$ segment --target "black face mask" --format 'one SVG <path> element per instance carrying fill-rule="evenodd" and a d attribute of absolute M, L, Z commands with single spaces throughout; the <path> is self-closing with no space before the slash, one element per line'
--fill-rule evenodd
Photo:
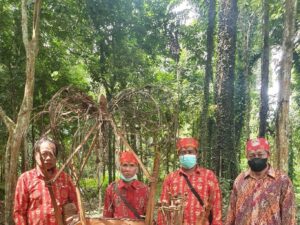
<path fill-rule="evenodd" d="M 250 166 L 251 170 L 255 172 L 259 172 L 263 170 L 267 167 L 267 158 L 253 158 L 255 159 L 248 160 L 248 165 Z"/>

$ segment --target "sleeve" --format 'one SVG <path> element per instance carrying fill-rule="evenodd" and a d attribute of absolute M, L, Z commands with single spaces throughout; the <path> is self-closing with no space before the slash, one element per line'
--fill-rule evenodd
<path fill-rule="evenodd" d="M 113 186 L 111 183 L 107 188 L 105 193 L 104 202 L 103 217 L 112 218 L 113 218 L 114 214 L 114 209 L 112 192 Z"/>
<path fill-rule="evenodd" d="M 296 208 L 295 197 L 292 183 L 290 179 L 286 176 L 283 186 L 282 185 L 281 198 L 280 204 L 281 210 L 281 216 L 282 216 L 281 220 L 286 224 L 292 225 L 296 225 Z"/>
<path fill-rule="evenodd" d="M 214 173 L 212 173 L 211 182 L 212 180 L 212 189 L 210 195 L 211 195 L 212 209 L 212 214 L 213 218 L 212 223 L 214 225 L 222 225 L 222 210 L 221 199 L 222 199 L 221 195 L 221 191 L 220 189 L 218 180 Z"/>
<path fill-rule="evenodd" d="M 75 204 L 77 208 L 77 210 L 79 209 L 78 205 L 78 201 L 76 193 L 76 188 L 71 177 L 68 174 L 67 177 L 68 181 L 69 195 L 69 200 L 70 202 Z"/>
<path fill-rule="evenodd" d="M 160 198 L 160 200 L 162 204 L 164 203 L 168 203 L 169 201 L 169 177 L 170 176 L 166 177 L 163 183 L 162 190 Z M 158 225 L 164 225 L 165 223 L 164 224 L 164 219 L 161 211 L 158 211 L 157 222 Z"/>
<path fill-rule="evenodd" d="M 27 211 L 29 200 L 29 198 L 26 184 L 25 180 L 25 176 L 24 175 L 20 177 L 17 182 L 14 200 L 13 219 L 14 219 L 15 225 L 27 225 Z"/>
<path fill-rule="evenodd" d="M 237 195 L 236 187 L 234 184 L 233 189 L 231 192 L 229 204 L 227 212 L 226 220 L 225 221 L 225 225 L 233 225 L 235 224 L 236 210 L 235 212 L 236 207 Z"/>

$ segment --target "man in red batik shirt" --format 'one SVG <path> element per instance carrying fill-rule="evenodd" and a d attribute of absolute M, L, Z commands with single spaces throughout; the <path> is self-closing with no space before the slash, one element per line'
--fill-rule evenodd
<path fill-rule="evenodd" d="M 246 155 L 250 169 L 240 174 L 235 180 L 231 194 L 229 207 L 225 224 L 228 225 L 296 225 L 296 211 L 295 198 L 293 190 L 293 186 L 288 176 L 284 173 L 271 167 L 271 165 L 267 163 L 270 156 L 270 147 L 268 141 L 263 138 L 257 138 L 248 141 L 246 145 Z"/>
<path fill-rule="evenodd" d="M 222 224 L 221 215 L 221 194 L 218 181 L 214 173 L 210 170 L 201 167 L 197 165 L 197 161 L 199 142 L 193 138 L 180 138 L 177 142 L 177 151 L 179 158 L 181 168 L 167 175 L 163 183 L 161 196 L 160 199 L 162 203 L 169 204 L 170 196 L 174 197 L 179 196 L 186 196 L 183 215 L 183 225 L 190 225 L 207 224 L 220 225 Z M 159 212 L 158 217 L 158 225 L 164 225 L 168 224 L 162 212 Z M 194 187 L 194 191 L 192 191 L 190 186 Z M 206 210 L 208 213 L 204 214 Z"/>
<path fill-rule="evenodd" d="M 54 209 L 51 199 L 49 190 L 45 181 L 45 173 L 53 179 L 57 172 L 56 165 L 56 158 L 58 153 L 58 149 L 56 143 L 47 137 L 44 137 L 37 141 L 34 147 L 34 151 L 36 164 L 36 168 L 33 169 L 22 174 L 18 179 L 15 193 L 13 218 L 16 225 L 57 225 Z M 65 173 L 63 171 L 52 185 L 53 192 L 58 206 L 59 213 L 62 213 L 62 207 L 68 203 L 73 203 L 77 211 L 77 201 L 75 187 L 70 177 Z"/>
<path fill-rule="evenodd" d="M 125 151 L 120 154 L 120 177 L 121 179 L 110 184 L 106 190 L 104 204 L 104 209 L 103 216 L 109 218 L 126 218 L 139 219 L 143 218 L 146 212 L 146 208 L 148 199 L 149 190 L 148 186 L 141 182 L 137 180 L 138 162 L 133 153 L 129 151 Z"/>

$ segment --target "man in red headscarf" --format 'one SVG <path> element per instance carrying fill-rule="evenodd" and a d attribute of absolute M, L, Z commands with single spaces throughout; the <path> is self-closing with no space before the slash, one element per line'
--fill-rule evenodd
<path fill-rule="evenodd" d="M 120 179 L 110 184 L 106 190 L 104 204 L 104 209 L 103 216 L 109 218 L 123 218 L 142 219 L 146 213 L 146 209 L 148 198 L 149 190 L 148 186 L 141 182 L 137 180 L 138 162 L 136 158 L 132 152 L 128 151 L 125 151 L 120 154 L 119 162 L 120 160 Z"/>
<path fill-rule="evenodd" d="M 215 175 L 212 171 L 197 165 L 197 161 L 199 142 L 193 138 L 180 138 L 177 142 L 176 146 L 181 168 L 169 174 L 164 180 L 160 199 L 163 204 L 170 205 L 170 198 L 175 198 L 179 196 L 186 198 L 183 211 L 183 219 L 182 224 L 187 225 L 209 224 L 218 225 L 222 225 L 221 210 L 221 194 L 218 181 Z M 162 208 L 159 212 L 158 217 L 158 224 L 163 225 L 170 224 L 169 220 L 170 220 Z"/>
<path fill-rule="evenodd" d="M 231 195 L 227 216 L 225 224 L 228 225 L 250 225 L 254 224 L 265 225 L 295 225 L 296 223 L 295 215 L 296 211 L 295 198 L 292 184 L 288 176 L 281 171 L 273 169 L 268 162 L 270 155 L 270 147 L 268 141 L 263 138 L 257 138 L 248 141 L 246 145 L 246 155 L 250 169 L 242 173 L 236 178 Z"/>

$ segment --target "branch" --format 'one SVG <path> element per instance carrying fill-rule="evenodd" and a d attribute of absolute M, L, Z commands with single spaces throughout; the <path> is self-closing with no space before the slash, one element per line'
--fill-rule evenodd
<path fill-rule="evenodd" d="M 32 34 L 32 40 L 34 43 L 34 51 L 36 55 L 37 53 L 37 45 L 39 37 L 39 26 L 40 16 L 41 4 L 41 0 L 36 0 L 35 2 L 33 16 Z"/>
<path fill-rule="evenodd" d="M 29 46 L 28 39 L 28 27 L 27 10 L 27 0 L 22 0 L 21 8 L 22 20 L 21 19 L 22 31 L 23 41 L 25 48 L 26 52 L 28 52 L 28 44 Z"/>
<path fill-rule="evenodd" d="M 0 105 L 0 116 L 4 122 L 10 134 L 12 134 L 16 126 L 16 125 L 13 121 L 13 120 L 8 117 L 5 112 Z"/>

